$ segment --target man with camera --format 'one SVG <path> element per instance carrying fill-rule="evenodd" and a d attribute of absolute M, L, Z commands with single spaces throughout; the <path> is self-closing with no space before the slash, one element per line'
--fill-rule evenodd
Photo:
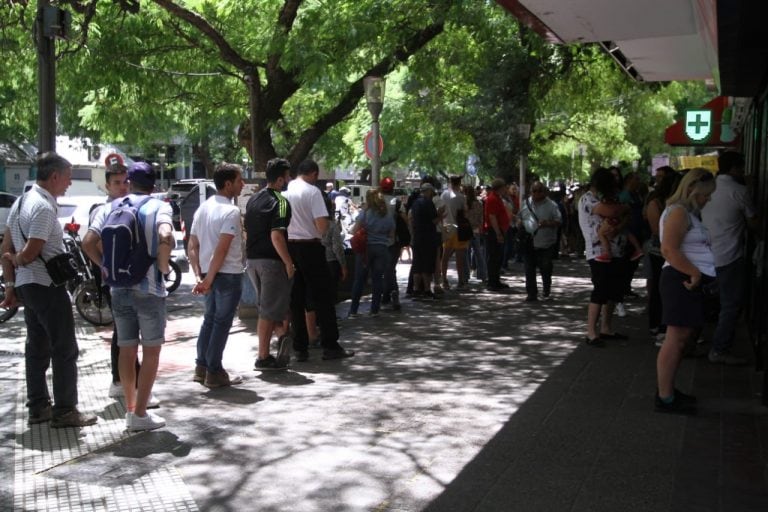
<path fill-rule="evenodd" d="M 89 426 L 97 422 L 97 416 L 78 411 L 77 370 L 78 347 L 75 336 L 72 306 L 61 276 L 55 275 L 55 264 L 65 252 L 62 228 L 58 221 L 56 197 L 64 195 L 71 182 L 71 163 L 54 152 L 46 152 L 37 158 L 37 181 L 29 191 L 16 200 L 10 211 L 1 250 L 3 270 L 7 280 L 4 306 L 12 306 L 18 301 L 23 302 L 27 334 L 25 349 L 26 381 L 30 424 L 42 423 L 50 420 L 52 428 Z M 50 365 L 53 370 L 53 408 L 46 380 L 46 373 Z"/>

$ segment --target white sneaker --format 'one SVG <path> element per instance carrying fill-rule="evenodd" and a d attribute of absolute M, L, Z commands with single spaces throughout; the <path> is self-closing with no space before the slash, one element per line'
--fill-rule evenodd
<path fill-rule="evenodd" d="M 160 428 L 166 425 L 165 420 L 159 416 L 149 412 L 143 417 L 139 417 L 134 413 L 128 412 L 126 415 L 126 429 L 133 432 L 153 430 Z"/>
<path fill-rule="evenodd" d="M 615 311 L 618 317 L 625 317 L 627 313 L 623 302 L 618 302 L 615 307 Z"/>
<path fill-rule="evenodd" d="M 112 382 L 110 385 L 108 395 L 111 398 L 119 398 L 124 397 L 124 392 L 122 386 L 120 382 Z"/>
<path fill-rule="evenodd" d="M 160 407 L 160 403 L 159 401 L 153 393 L 151 393 L 147 404 L 147 408 L 150 409 L 158 408 Z"/>
<path fill-rule="evenodd" d="M 660 348 L 663 344 L 666 336 L 666 333 L 661 332 L 656 334 L 655 339 L 655 346 Z"/>

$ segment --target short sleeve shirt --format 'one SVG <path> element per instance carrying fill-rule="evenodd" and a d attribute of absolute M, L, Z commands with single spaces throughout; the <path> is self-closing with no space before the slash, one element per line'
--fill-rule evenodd
<path fill-rule="evenodd" d="M 155 198 L 149 200 L 139 209 L 138 216 L 139 225 L 143 227 L 148 247 L 148 254 L 156 259 L 159 246 L 159 226 L 164 223 L 173 226 L 171 205 Z M 164 278 L 155 261 L 150 267 L 146 275 L 141 282 L 129 288 L 160 297 L 166 297 L 167 293 Z M 100 236 L 109 214 L 113 207 L 109 205 L 98 210 L 91 223 L 89 230 Z M 144 196 L 131 193 L 128 197 L 132 203 L 142 200 Z"/>
<path fill-rule="evenodd" d="M 495 215 L 500 229 L 502 233 L 506 233 L 509 227 L 510 223 L 509 215 L 503 201 L 499 195 L 492 191 L 488 195 L 485 202 L 484 220 L 484 224 L 486 231 L 490 231 L 492 227 L 489 220 L 490 215 Z"/>
<path fill-rule="evenodd" d="M 288 228 L 288 238 L 300 240 L 320 239 L 321 237 L 314 220 L 328 216 L 328 212 L 320 189 L 299 177 L 288 184 L 287 190 L 283 195 L 289 202 L 291 206 L 292 216 L 291 222 Z"/>
<path fill-rule="evenodd" d="M 744 237 L 746 229 L 746 220 L 756 216 L 756 210 L 745 185 L 739 183 L 730 175 L 719 175 L 716 182 L 717 186 L 709 201 L 702 211 L 702 217 L 705 225 L 708 229 L 712 240 L 712 249 L 717 267 L 728 265 L 744 255 Z"/>
<path fill-rule="evenodd" d="M 281 259 L 274 247 L 271 237 L 271 232 L 278 229 L 287 240 L 287 227 L 291 224 L 292 212 L 290 203 L 279 191 L 268 188 L 264 188 L 250 198 L 246 206 L 245 221 L 245 227 L 247 236 L 246 251 L 247 259 Z"/>
<path fill-rule="evenodd" d="M 441 197 L 445 206 L 446 217 L 442 220 L 444 225 L 456 227 L 457 225 L 457 211 L 466 209 L 466 198 L 461 192 L 457 192 L 450 188 L 444 192 Z"/>
<path fill-rule="evenodd" d="M 41 258 L 38 258 L 24 266 L 16 268 L 15 281 L 17 287 L 27 284 L 38 284 L 44 286 L 50 286 L 52 282 L 42 259 L 47 261 L 58 254 L 65 252 L 62 227 L 58 221 L 57 214 L 58 208 L 56 200 L 48 191 L 34 183 L 30 190 L 15 201 L 11 208 L 7 221 L 7 225 L 10 230 L 12 243 L 16 252 L 20 252 L 26 243 L 24 238 L 29 239 L 33 238 L 45 241 L 40 254 Z"/>
<path fill-rule="evenodd" d="M 242 251 L 242 226 L 240 208 L 222 195 L 216 194 L 205 201 L 195 213 L 189 234 L 196 236 L 200 244 L 199 253 L 199 262 L 201 271 L 206 274 L 209 270 L 210 263 L 216 248 L 222 235 L 232 235 L 233 238 L 219 272 L 229 274 L 238 274 L 243 272 Z"/>
<path fill-rule="evenodd" d="M 594 209 L 600 202 L 597 196 L 589 189 L 580 199 L 578 205 L 578 213 L 579 223 L 585 242 L 585 255 L 587 260 L 592 260 L 601 253 L 601 247 L 598 232 L 604 218 L 594 212 Z M 612 256 L 617 257 L 623 255 L 625 236 L 620 234 L 610 240 Z"/>
<path fill-rule="evenodd" d="M 433 202 L 421 196 L 413 203 L 410 213 L 412 217 L 413 235 L 413 242 L 418 245 L 422 241 L 430 241 L 434 238 L 435 228 L 434 220 L 437 216 L 437 210 Z"/>

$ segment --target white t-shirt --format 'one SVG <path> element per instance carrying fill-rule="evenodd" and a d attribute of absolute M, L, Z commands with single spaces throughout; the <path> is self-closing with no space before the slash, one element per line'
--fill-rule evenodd
<path fill-rule="evenodd" d="M 292 217 L 288 229 L 288 240 L 297 240 L 320 239 L 321 236 L 315 224 L 315 219 L 327 217 L 328 211 L 319 188 L 307 182 L 300 176 L 288 184 L 287 190 L 282 195 L 291 203 Z"/>
<path fill-rule="evenodd" d="M 444 226 L 457 227 L 457 221 L 456 219 L 458 210 L 466 209 L 466 198 L 461 192 L 457 192 L 450 188 L 441 194 L 441 199 L 445 207 L 446 215 L 443 220 Z"/>
<path fill-rule="evenodd" d="M 746 220 L 755 216 L 756 211 L 746 187 L 738 182 L 730 175 L 718 175 L 716 182 L 717 186 L 709 201 L 702 211 L 702 219 L 710 234 L 712 242 L 712 251 L 714 255 L 716 267 L 726 266 L 744 255 L 744 237 L 746 225 Z"/>
<path fill-rule="evenodd" d="M 592 210 L 601 202 L 593 192 L 589 190 L 579 199 L 578 206 L 578 215 L 579 223 L 585 242 L 585 255 L 587 260 L 590 260 L 601 254 L 602 250 L 598 233 L 603 218 Z M 620 233 L 610 240 L 611 248 L 611 253 L 614 258 L 622 256 L 626 236 Z"/>
<path fill-rule="evenodd" d="M 711 238 L 707 228 L 698 217 L 686 211 L 689 222 L 689 226 L 681 242 L 680 250 L 691 263 L 703 274 L 712 277 L 716 276 L 715 262 L 711 248 Z M 664 238 L 664 224 L 668 216 L 673 209 L 678 208 L 685 209 L 682 205 L 674 204 L 665 208 L 660 219 L 659 235 L 662 242 Z M 669 262 L 665 261 L 663 267 L 670 266 Z"/>
<path fill-rule="evenodd" d="M 242 223 L 240 209 L 226 197 L 216 194 L 208 199 L 199 207 L 194 216 L 190 234 L 196 236 L 199 242 L 199 262 L 202 273 L 207 273 L 210 267 L 210 263 L 221 235 L 233 235 L 233 238 L 219 272 L 229 274 L 238 274 L 243 273 L 242 249 Z"/>

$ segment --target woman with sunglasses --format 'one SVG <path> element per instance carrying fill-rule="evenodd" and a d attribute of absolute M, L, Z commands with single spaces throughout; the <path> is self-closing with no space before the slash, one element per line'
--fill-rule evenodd
<path fill-rule="evenodd" d="M 681 361 L 686 343 L 699 332 L 704 322 L 704 296 L 702 288 L 713 281 L 716 273 L 709 233 L 701 221 L 701 210 L 708 201 L 715 188 L 714 176 L 706 169 L 696 168 L 686 173 L 675 192 L 667 199 L 667 206 L 660 219 L 661 252 L 665 260 L 660 281 L 660 291 L 662 299 L 662 321 L 667 327 L 666 336 L 657 358 L 657 373 L 658 389 L 655 398 L 655 409 L 659 412 L 686 414 L 696 414 L 696 398 L 681 392 L 674 387 L 675 376 Z"/>

